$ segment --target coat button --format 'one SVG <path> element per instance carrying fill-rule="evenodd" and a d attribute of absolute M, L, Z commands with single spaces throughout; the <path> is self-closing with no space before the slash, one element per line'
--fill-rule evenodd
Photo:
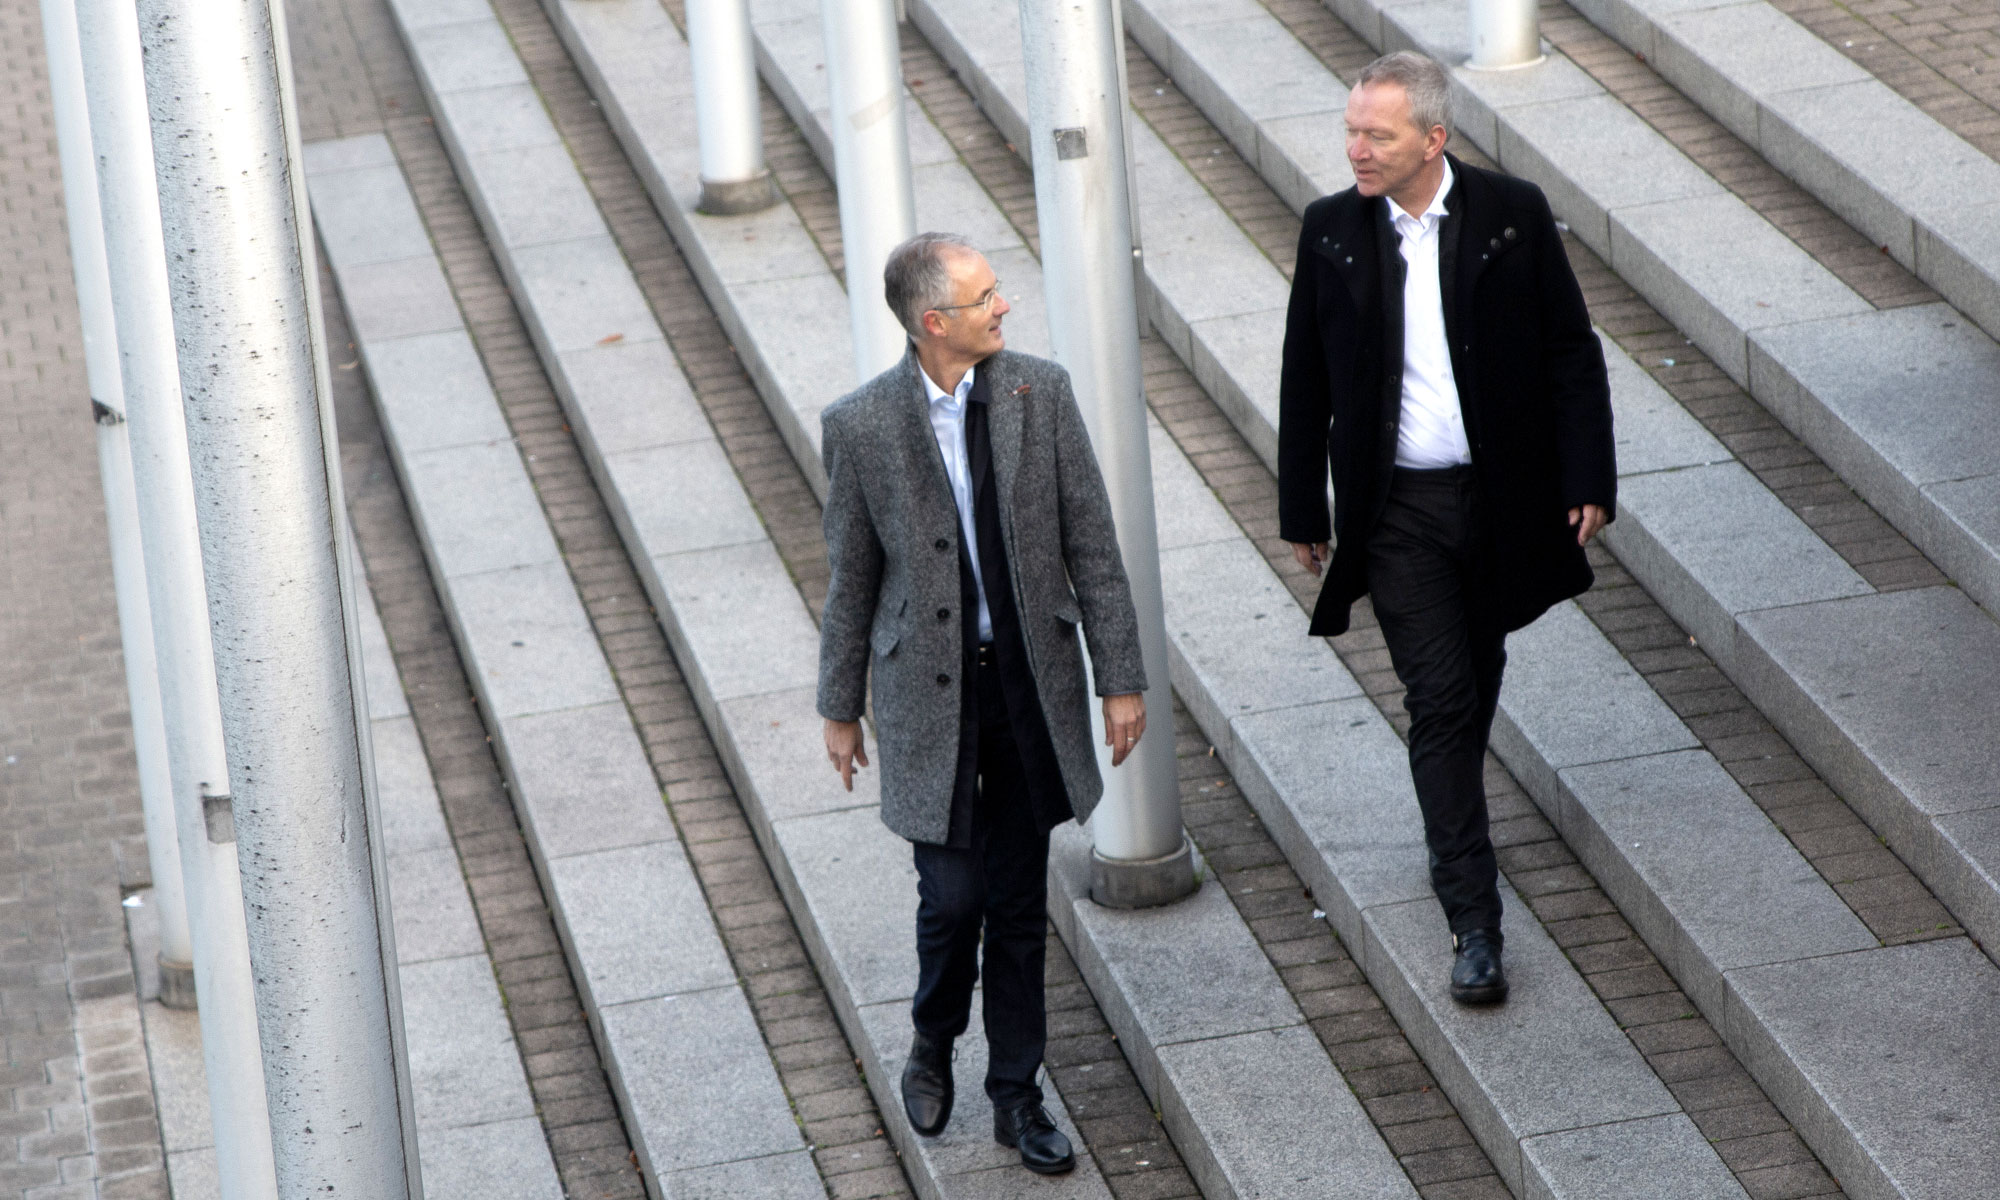
<path fill-rule="evenodd" d="M 1506 227 L 1503 231 L 1503 237 L 1509 241 L 1515 240 L 1518 236 L 1514 227 Z"/>
<path fill-rule="evenodd" d="M 941 673 L 936 678 L 938 685 L 943 686 L 947 686 L 950 682 L 950 675 Z"/>
<path fill-rule="evenodd" d="M 947 621 L 950 615 L 950 608 L 941 608 L 937 610 L 937 618 L 940 622 Z"/>
<path fill-rule="evenodd" d="M 935 541 L 934 546 L 937 551 L 944 551 L 948 550 L 950 544 L 948 540 L 944 538 L 940 538 Z"/>
<path fill-rule="evenodd" d="M 1499 249 L 1502 244 L 1501 239 L 1497 238 L 1490 239 L 1489 245 L 1491 249 Z"/>
<path fill-rule="evenodd" d="M 1352 256 L 1347 256 L 1345 260 L 1347 264 L 1352 264 L 1354 260 Z"/>

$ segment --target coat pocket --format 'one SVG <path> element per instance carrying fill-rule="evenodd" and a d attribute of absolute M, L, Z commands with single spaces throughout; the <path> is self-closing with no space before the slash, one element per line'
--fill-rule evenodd
<path fill-rule="evenodd" d="M 1053 603 L 1051 610 L 1052 614 L 1057 620 L 1072 626 L 1080 625 L 1082 615 L 1078 603 L 1073 597 L 1065 596 Z"/>
<path fill-rule="evenodd" d="M 903 614 L 907 607 L 907 599 L 894 606 L 893 611 L 884 611 L 879 614 L 870 636 L 870 642 L 873 652 L 880 657 L 887 657 L 892 654 L 903 635 Z"/>

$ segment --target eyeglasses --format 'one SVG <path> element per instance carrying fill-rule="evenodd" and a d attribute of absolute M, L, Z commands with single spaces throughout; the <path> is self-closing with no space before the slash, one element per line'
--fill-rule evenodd
<path fill-rule="evenodd" d="M 981 294 L 980 298 L 966 304 L 942 306 L 936 306 L 928 311 L 949 312 L 957 310 L 978 308 L 989 315 L 1000 298 L 1000 284 L 997 278 L 995 284 Z"/>

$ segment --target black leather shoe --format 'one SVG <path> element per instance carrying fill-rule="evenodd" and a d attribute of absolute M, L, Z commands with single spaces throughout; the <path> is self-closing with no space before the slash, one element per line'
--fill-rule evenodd
<path fill-rule="evenodd" d="M 929 1137 L 938 1135 L 948 1123 L 954 1101 L 954 1085 L 951 1066 L 953 1053 L 950 1041 L 934 1041 L 918 1033 L 914 1038 L 902 1080 L 902 1095 L 907 1116 L 918 1135 Z"/>
<path fill-rule="evenodd" d="M 1044 1175 L 1060 1174 L 1072 1170 L 1075 1162 L 1070 1141 L 1055 1125 L 1043 1106 L 1035 1102 L 1028 1102 L 1009 1109 L 995 1111 L 995 1139 L 1000 1145 L 1019 1149 L 1023 1165 L 1032 1172 Z"/>
<path fill-rule="evenodd" d="M 1498 929 L 1483 929 L 1455 936 L 1455 956 L 1450 979 L 1450 994 L 1455 1001 L 1469 1005 L 1498 1004 L 1508 997 L 1508 985 L 1502 963 L 1503 936 Z"/>

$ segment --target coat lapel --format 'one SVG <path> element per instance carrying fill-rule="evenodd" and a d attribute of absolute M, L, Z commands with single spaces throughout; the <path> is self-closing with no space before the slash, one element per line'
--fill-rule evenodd
<path fill-rule="evenodd" d="M 988 429 L 994 486 L 1003 529 L 1007 534 L 1011 554 L 1014 482 L 1018 475 L 1024 424 L 1024 397 L 1016 391 L 1023 383 L 1005 370 L 1003 356 L 997 354 L 979 365 L 973 388 L 985 391 L 988 408 Z"/>
<path fill-rule="evenodd" d="M 1381 202 L 1361 197 L 1357 193 L 1352 204 L 1342 206 L 1315 247 L 1315 251 L 1332 266 L 1347 289 L 1356 312 L 1366 312 L 1373 296 L 1379 295 L 1381 276 L 1372 225 Z"/>
<path fill-rule="evenodd" d="M 952 488 L 930 419 L 929 402 L 915 355 L 911 348 L 894 369 L 897 377 L 892 389 L 893 402 L 892 407 L 898 427 L 897 432 L 909 448 L 922 480 L 917 489 L 918 494 L 928 496 L 956 511 Z"/>
<path fill-rule="evenodd" d="M 1457 244 L 1456 273 L 1453 304 L 1461 321 L 1469 316 L 1469 305 L 1482 275 L 1495 261 L 1525 243 L 1521 230 L 1508 222 L 1513 218 L 1497 204 L 1485 180 L 1467 169 L 1454 158 L 1452 164 L 1457 179 L 1460 214 Z"/>

